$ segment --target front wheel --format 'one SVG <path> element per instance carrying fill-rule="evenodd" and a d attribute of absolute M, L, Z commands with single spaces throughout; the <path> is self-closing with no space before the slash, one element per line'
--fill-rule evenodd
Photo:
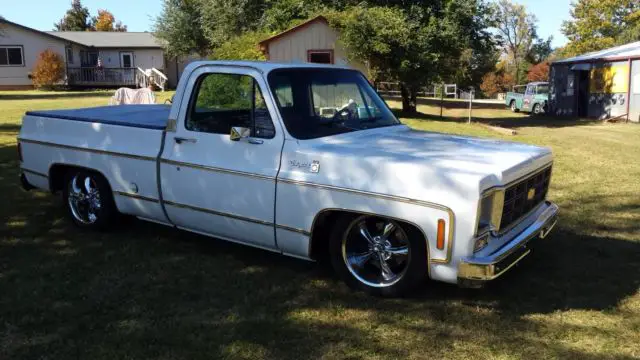
<path fill-rule="evenodd" d="M 383 296 L 399 296 L 414 288 L 426 278 L 427 270 L 426 246 L 425 241 L 420 233 L 412 227 L 391 219 L 370 215 L 361 215 L 356 217 L 344 217 L 338 221 L 331 236 L 330 251 L 332 264 L 335 271 L 351 288 L 364 291 L 371 294 Z"/>
<path fill-rule="evenodd" d="M 532 111 L 534 115 L 539 115 L 543 113 L 543 110 L 541 105 L 539 104 L 535 104 Z"/>
<path fill-rule="evenodd" d="M 78 226 L 84 228 L 100 230 L 104 230 L 115 221 L 117 213 L 111 190 L 107 182 L 101 175 L 94 172 L 82 170 L 72 170 L 67 175 L 65 179 L 65 186 L 63 189 L 63 199 L 71 219 Z"/>

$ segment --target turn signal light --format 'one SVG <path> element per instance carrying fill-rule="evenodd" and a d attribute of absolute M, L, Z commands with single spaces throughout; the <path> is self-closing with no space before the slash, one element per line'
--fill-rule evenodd
<path fill-rule="evenodd" d="M 445 237 L 445 224 L 446 224 L 444 219 L 440 219 L 438 220 L 437 229 L 437 249 L 442 250 L 444 249 Z"/>

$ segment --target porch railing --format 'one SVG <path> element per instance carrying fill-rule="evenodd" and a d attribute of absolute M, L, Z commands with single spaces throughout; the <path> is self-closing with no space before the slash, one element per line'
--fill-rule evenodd
<path fill-rule="evenodd" d="M 92 67 L 90 68 L 68 68 L 67 73 L 69 85 L 102 85 L 107 86 L 111 85 L 120 86 L 136 86 L 136 68 L 98 68 Z"/>

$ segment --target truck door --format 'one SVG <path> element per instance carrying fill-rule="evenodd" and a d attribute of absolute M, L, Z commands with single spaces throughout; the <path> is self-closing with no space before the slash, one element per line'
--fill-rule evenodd
<path fill-rule="evenodd" d="M 529 112 L 532 110 L 536 87 L 534 85 L 530 85 L 526 87 L 526 89 L 525 94 L 524 94 L 522 102 L 522 108 L 521 106 L 522 111 L 526 111 Z"/>
<path fill-rule="evenodd" d="M 172 112 L 176 119 L 175 132 L 167 132 L 164 148 L 160 163 L 161 188 L 167 214 L 171 221 L 179 227 L 212 235 L 229 240 L 272 249 L 276 247 L 274 229 L 275 180 L 280 165 L 280 154 L 284 138 L 266 83 L 260 73 L 250 68 L 214 66 L 204 66 L 195 69 L 189 76 L 189 80 L 182 95 L 179 90 L 175 97 L 181 99 L 177 116 Z M 249 136 L 234 140 L 230 136 L 231 128 L 251 129 L 244 132 Z"/>

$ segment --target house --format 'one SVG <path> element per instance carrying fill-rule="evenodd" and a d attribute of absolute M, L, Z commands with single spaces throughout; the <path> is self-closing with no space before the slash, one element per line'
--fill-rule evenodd
<path fill-rule="evenodd" d="M 314 63 L 347 65 L 361 71 L 366 75 L 368 75 L 367 67 L 363 64 L 353 61 L 349 61 L 345 50 L 338 41 L 339 32 L 332 28 L 325 17 L 321 16 L 317 16 L 289 29 L 264 40 L 259 43 L 260 48 L 268 61 L 279 62 L 305 62 Z"/>
<path fill-rule="evenodd" d="M 30 74 L 40 53 L 47 49 L 51 49 L 62 57 L 66 64 L 66 83 L 71 86 L 141 86 L 146 81 L 154 82 L 164 88 L 167 78 L 163 72 L 165 68 L 165 58 L 163 49 L 160 43 L 151 33 L 143 32 L 75 32 L 41 31 L 2 19 L 0 23 L 2 33 L 0 37 L 0 89 L 9 89 L 32 88 Z"/>
<path fill-rule="evenodd" d="M 632 43 L 553 62 L 550 71 L 550 86 L 549 109 L 552 114 L 561 115 L 598 118 L 603 119 L 616 117 L 635 122 L 640 122 L 640 42 Z"/>

